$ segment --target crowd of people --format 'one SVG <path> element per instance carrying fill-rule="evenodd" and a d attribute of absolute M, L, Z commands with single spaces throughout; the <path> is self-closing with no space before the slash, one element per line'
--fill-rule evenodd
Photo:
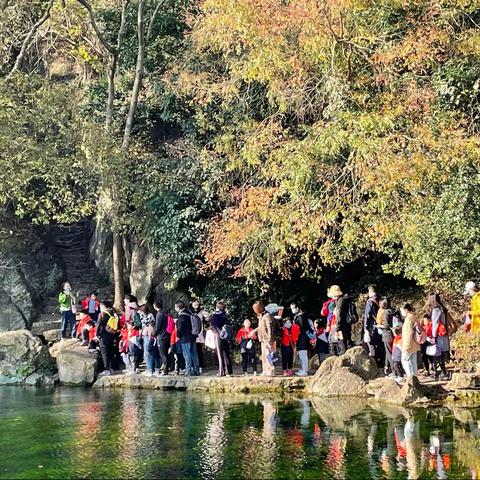
<path fill-rule="evenodd" d="M 238 347 L 241 357 L 242 374 L 272 376 L 281 372 L 285 376 L 308 376 L 311 356 L 317 355 L 319 365 L 330 355 L 341 355 L 355 345 L 362 345 L 383 372 L 401 383 L 405 377 L 417 376 L 420 362 L 425 375 L 443 379 L 449 378 L 446 366 L 450 353 L 450 337 L 456 329 L 456 325 L 438 293 L 431 293 L 422 312 L 416 312 L 412 305 L 407 303 L 398 308 L 392 305 L 390 299 L 381 295 L 375 285 L 369 285 L 363 320 L 359 317 L 354 299 L 337 285 L 332 285 L 318 315 L 309 315 L 298 301 L 294 301 L 286 308 L 273 303 L 266 305 L 260 300 L 253 302 L 251 315 L 246 315 L 240 328 L 235 332 L 224 301 L 218 301 L 211 312 L 202 306 L 200 300 L 194 298 L 188 306 L 182 299 L 175 302 L 173 316 L 160 299 L 153 303 L 140 305 L 133 295 L 125 295 L 123 309 L 114 309 L 110 301 L 100 301 L 95 292 L 78 303 L 73 295 L 70 283 L 65 282 L 59 295 L 59 304 L 62 317 L 61 335 L 63 340 L 68 334 L 79 339 L 92 354 L 98 353 L 104 368 L 100 375 L 109 375 L 120 369 L 127 374 L 137 374 L 145 364 L 143 374 L 149 376 L 179 375 L 196 376 L 204 374 L 206 349 L 216 353 L 219 376 L 233 376 L 232 346 Z M 480 322 L 480 312 L 476 312 L 477 303 L 480 311 L 480 295 L 474 282 L 468 282 L 465 294 L 472 297 L 472 309 L 468 316 L 465 328 L 477 329 Z M 359 332 L 356 342 L 351 332 Z"/>

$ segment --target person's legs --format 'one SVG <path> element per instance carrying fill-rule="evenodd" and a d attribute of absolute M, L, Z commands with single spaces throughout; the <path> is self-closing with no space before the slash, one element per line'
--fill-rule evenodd
<path fill-rule="evenodd" d="M 248 364 L 249 363 L 251 363 L 254 375 L 255 374 L 257 373 L 257 360 L 256 353 L 254 348 L 252 348 L 249 352 L 247 349 L 247 353 L 249 360 Z"/>
<path fill-rule="evenodd" d="M 69 317 L 69 321 L 71 325 L 71 338 L 75 338 L 76 336 L 76 316 L 73 312 L 69 311 L 70 312 L 67 312 Z"/>
<path fill-rule="evenodd" d="M 246 352 L 242 353 L 241 352 L 242 362 L 242 370 L 244 374 L 247 373 L 248 359 L 248 353 Z"/>
<path fill-rule="evenodd" d="M 131 370 L 131 365 L 129 356 L 127 353 L 123 353 L 121 354 L 122 360 L 125 366 L 125 370 Z"/>
<path fill-rule="evenodd" d="M 182 343 L 181 345 L 184 358 L 185 358 L 185 375 L 192 375 L 193 371 L 192 359 L 191 344 L 192 343 Z"/>
<path fill-rule="evenodd" d="M 170 348 L 170 340 L 168 337 L 167 339 L 163 339 L 158 342 L 158 343 L 160 358 L 162 373 L 163 373 L 167 374 L 169 370 L 169 356 L 168 352 Z"/>
<path fill-rule="evenodd" d="M 288 351 L 289 347 L 284 345 L 281 345 L 281 354 L 282 366 L 282 370 L 285 372 L 289 370 L 288 361 Z"/>
<path fill-rule="evenodd" d="M 404 369 L 406 377 L 410 377 L 417 376 L 417 356 L 416 352 L 412 353 L 402 352 L 402 365 Z"/>
<path fill-rule="evenodd" d="M 230 354 L 230 346 L 228 341 L 223 339 L 220 339 L 224 367 L 226 371 L 229 375 L 233 375 L 233 367 Z"/>
<path fill-rule="evenodd" d="M 394 361 L 393 364 L 393 371 L 397 378 L 398 377 L 402 377 L 404 376 L 404 372 L 402 367 L 402 363 L 397 361 Z"/>
<path fill-rule="evenodd" d="M 390 331 L 383 333 L 382 339 L 385 351 L 385 364 L 387 372 L 385 373 L 394 373 L 393 360 L 392 356 L 393 340 L 393 335 Z"/>
<path fill-rule="evenodd" d="M 197 350 L 196 341 L 192 341 L 190 345 L 190 348 L 192 360 L 192 373 L 195 375 L 199 375 L 199 362 Z"/>
<path fill-rule="evenodd" d="M 218 369 L 219 367 L 218 375 L 223 377 L 226 373 L 225 365 L 224 364 L 222 346 L 220 337 L 218 333 L 215 333 L 215 338 L 216 350 L 218 362 Z"/>
<path fill-rule="evenodd" d="M 203 370 L 204 366 L 204 355 L 203 351 L 204 345 L 203 343 L 197 342 L 196 344 L 197 354 L 199 365 L 199 369 L 200 371 Z"/>
<path fill-rule="evenodd" d="M 63 339 L 67 337 L 67 331 L 69 318 L 68 313 L 70 312 L 66 311 L 62 311 L 64 312 L 61 312 L 61 338 Z"/>
<path fill-rule="evenodd" d="M 111 365 L 110 364 L 109 346 L 108 343 L 101 339 L 100 342 L 100 349 L 103 365 L 104 370 L 110 370 Z"/>
<path fill-rule="evenodd" d="M 267 358 L 270 352 L 272 347 L 267 343 L 265 342 L 261 342 L 262 360 L 262 375 L 268 376 L 272 376 L 274 373 L 274 366 L 270 364 L 270 363 Z"/>
<path fill-rule="evenodd" d="M 297 373 L 297 375 L 307 375 L 308 373 L 308 351 L 306 350 L 300 350 L 298 351 L 298 355 L 300 362 L 300 369 Z"/>

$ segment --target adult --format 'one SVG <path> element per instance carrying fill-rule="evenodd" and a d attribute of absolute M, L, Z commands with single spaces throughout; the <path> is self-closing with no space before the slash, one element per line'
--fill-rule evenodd
<path fill-rule="evenodd" d="M 115 338 L 118 328 L 118 318 L 114 310 L 111 302 L 106 301 L 100 305 L 100 315 L 98 320 L 97 335 L 99 342 L 100 351 L 102 358 L 104 370 L 99 375 L 109 375 L 113 373 L 112 363 L 114 355 L 114 350 Z"/>
<path fill-rule="evenodd" d="M 376 285 L 368 285 L 368 298 L 365 306 L 363 328 L 364 335 L 363 339 L 368 349 L 369 356 L 375 359 L 378 367 L 383 368 L 385 361 L 385 354 L 382 339 L 382 332 L 377 329 L 377 315 L 380 307 L 379 303 L 380 303 L 381 296 L 378 294 Z"/>
<path fill-rule="evenodd" d="M 199 365 L 196 347 L 196 335 L 193 334 L 192 329 L 192 312 L 189 311 L 183 301 L 180 300 L 175 303 L 175 311 L 177 312 L 178 316 L 176 324 L 177 336 L 180 342 L 184 359 L 185 359 L 185 376 L 199 375 Z"/>
<path fill-rule="evenodd" d="M 62 284 L 60 292 L 58 296 L 59 307 L 61 315 L 61 336 L 62 340 L 67 338 L 67 332 L 70 331 L 72 339 L 75 337 L 76 329 L 76 324 L 75 299 L 72 290 L 71 284 L 67 281 Z"/>
<path fill-rule="evenodd" d="M 426 314 L 430 317 L 432 324 L 432 337 L 435 343 L 437 350 L 437 354 L 434 359 L 434 364 L 440 366 L 442 379 L 448 379 L 448 376 L 445 363 L 449 360 L 450 346 L 447 319 L 448 312 L 446 308 L 443 304 L 440 297 L 437 293 L 431 293 L 428 298 L 426 310 Z M 438 373 L 435 367 L 435 375 L 438 379 Z"/>
<path fill-rule="evenodd" d="M 96 324 L 97 320 L 100 313 L 100 302 L 97 293 L 94 291 L 92 291 L 89 296 L 84 299 L 81 303 L 82 307 L 82 310 L 86 311 L 91 319 Z"/>
<path fill-rule="evenodd" d="M 216 308 L 210 319 L 210 324 L 215 336 L 215 342 L 218 361 L 219 372 L 218 373 L 219 376 L 229 376 L 233 374 L 233 367 L 230 352 L 230 338 L 228 338 L 228 330 L 229 322 L 225 311 L 226 307 L 224 301 L 218 301 L 216 304 Z"/>
<path fill-rule="evenodd" d="M 393 325 L 395 316 L 395 312 L 391 307 L 390 302 L 388 298 L 382 298 L 379 303 L 379 308 L 376 320 L 377 329 L 382 329 L 381 338 L 385 353 L 385 373 L 396 378 L 393 357 L 393 344 L 394 340 Z"/>
<path fill-rule="evenodd" d="M 259 323 L 257 329 L 252 334 L 256 333 L 257 337 L 261 343 L 262 376 L 275 376 L 275 371 L 274 364 L 272 360 L 272 355 L 276 350 L 276 342 L 274 338 L 274 317 L 269 313 L 265 313 L 259 318 Z"/>
<path fill-rule="evenodd" d="M 418 322 L 414 309 L 411 304 L 405 303 L 400 310 L 401 314 L 404 319 L 402 330 L 402 349 L 401 362 L 407 378 L 417 377 L 417 373 L 418 369 L 417 364 L 417 352 L 420 351 L 420 344 L 419 339 L 421 331 Z"/>
<path fill-rule="evenodd" d="M 336 301 L 336 305 L 334 314 L 335 316 L 335 335 L 337 343 L 337 352 L 340 356 L 345 353 L 347 349 L 354 345 L 353 344 L 351 335 L 352 333 L 352 319 L 350 318 L 351 314 L 353 300 L 351 298 L 348 294 L 344 294 L 338 285 L 333 285 L 330 289 L 330 294 Z"/>
<path fill-rule="evenodd" d="M 141 328 L 141 332 L 143 343 L 143 352 L 144 358 L 147 368 L 144 374 L 150 377 L 154 372 L 158 376 L 160 367 L 160 356 L 155 342 L 154 348 L 150 348 L 151 339 L 156 340 L 151 334 L 153 329 L 149 326 L 155 323 L 155 317 L 151 312 L 149 306 L 145 303 L 139 307 L 138 311 L 141 321 L 142 326 Z"/>
<path fill-rule="evenodd" d="M 160 299 L 155 301 L 153 306 L 156 313 L 155 318 L 155 331 L 160 359 L 160 371 L 161 375 L 168 375 L 169 369 L 169 363 L 168 358 L 170 346 L 170 342 L 172 331 L 168 330 L 173 330 L 173 326 L 169 326 L 169 317 L 167 313 L 163 308 L 163 301 Z"/>
<path fill-rule="evenodd" d="M 127 322 L 131 321 L 133 324 L 135 319 L 135 314 L 139 311 L 139 307 L 137 298 L 133 295 L 129 294 L 126 294 L 124 298 L 125 316 L 126 323 Z"/>
<path fill-rule="evenodd" d="M 294 317 L 294 322 L 299 328 L 299 333 L 296 345 L 297 352 L 300 363 L 300 370 L 296 372 L 296 376 L 308 376 L 308 353 L 310 346 L 310 342 L 311 338 L 314 338 L 314 333 L 308 317 L 303 311 L 299 302 L 291 302 L 290 308 Z"/>
<path fill-rule="evenodd" d="M 202 330 L 197 337 L 196 343 L 197 353 L 199 360 L 199 370 L 201 374 L 204 367 L 204 352 L 205 336 L 206 330 L 209 326 L 209 314 L 203 307 L 198 299 L 194 299 L 191 303 L 191 311 L 198 316 L 202 324 Z"/>
<path fill-rule="evenodd" d="M 466 298 L 470 298 L 470 309 L 469 314 L 470 326 L 470 330 L 472 333 L 479 334 L 480 332 L 480 292 L 475 283 L 471 281 L 466 283 L 465 288 L 464 295 Z"/>

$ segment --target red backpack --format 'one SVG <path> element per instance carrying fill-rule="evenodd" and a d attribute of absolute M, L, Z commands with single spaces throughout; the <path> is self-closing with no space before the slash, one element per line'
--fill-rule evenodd
<path fill-rule="evenodd" d="M 167 314 L 167 330 L 166 328 L 167 333 L 171 334 L 174 330 L 175 326 L 174 318 L 169 314 Z"/>

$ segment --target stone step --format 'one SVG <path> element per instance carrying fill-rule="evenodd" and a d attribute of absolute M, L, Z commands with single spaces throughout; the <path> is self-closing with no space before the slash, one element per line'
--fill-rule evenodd
<path fill-rule="evenodd" d="M 40 316 L 37 322 L 34 322 L 31 329 L 32 333 L 36 335 L 43 334 L 44 331 L 54 329 L 60 329 L 61 325 L 61 317 L 58 311 L 56 315 L 48 314 L 44 314 Z"/>

